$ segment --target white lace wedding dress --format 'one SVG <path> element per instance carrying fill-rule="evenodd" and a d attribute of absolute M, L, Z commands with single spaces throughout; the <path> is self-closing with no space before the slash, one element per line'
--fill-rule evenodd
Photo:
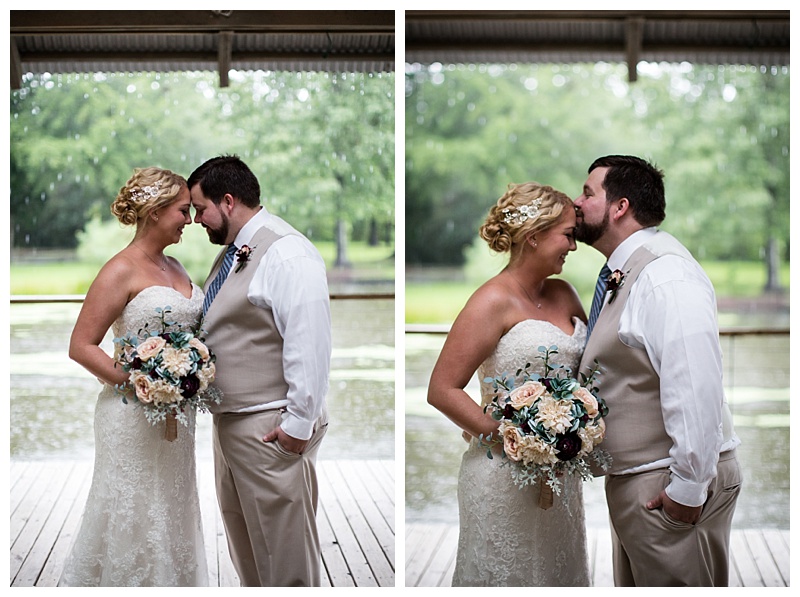
<path fill-rule="evenodd" d="M 562 494 L 553 496 L 553 506 L 545 511 L 538 506 L 539 484 L 521 489 L 513 483 L 508 467 L 501 465 L 502 457 L 490 459 L 474 437 L 463 458 L 458 483 L 460 530 L 453 586 L 505 587 L 510 586 L 586 586 L 590 585 L 581 479 L 572 477 L 562 479 Z M 559 354 L 551 359 L 551 363 L 570 366 L 575 376 L 585 341 L 586 327 L 580 320 L 574 318 L 575 330 L 571 336 L 548 322 L 537 320 L 525 320 L 513 327 L 499 342 L 494 352 L 478 369 L 483 405 L 487 404 L 492 398 L 492 386 L 483 382 L 484 377 L 494 377 L 505 373 L 513 375 L 527 363 L 531 364 L 529 371 L 544 374 L 544 367 L 538 351 L 539 346 L 557 346 Z"/>
<path fill-rule="evenodd" d="M 92 483 L 80 526 L 59 582 L 59 586 L 207 586 L 208 579 L 196 478 L 195 455 L 195 416 L 190 414 L 188 427 L 178 423 L 177 440 L 170 442 L 164 439 L 165 423 L 150 425 L 139 404 L 129 400 L 126 405 L 112 386 L 104 385 L 99 395 L 95 410 L 95 459 Z M 167 320 L 193 326 L 201 316 L 203 297 L 201 289 L 194 285 L 190 300 L 171 287 L 153 286 L 145 289 L 128 304 L 112 328 L 115 338 L 130 332 L 136 333 L 147 324 L 151 330 L 161 331 L 161 322 L 155 308 L 172 307 Z"/>

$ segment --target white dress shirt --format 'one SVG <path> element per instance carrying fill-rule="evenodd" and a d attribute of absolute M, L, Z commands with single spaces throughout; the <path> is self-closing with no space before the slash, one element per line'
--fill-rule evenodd
<path fill-rule="evenodd" d="M 250 243 L 258 229 L 265 227 L 283 236 L 272 245 L 263 256 L 248 289 L 248 300 L 255 306 L 272 310 L 277 329 L 283 338 L 283 369 L 288 388 L 287 399 L 269 403 L 268 408 L 287 408 L 281 427 L 285 433 L 295 438 L 306 440 L 311 437 L 314 424 L 322 413 L 328 388 L 332 345 L 329 294 L 324 261 L 312 243 L 285 221 L 263 208 L 244 225 L 233 243 L 239 248 Z M 266 406 L 254 406 L 239 412 L 264 410 Z"/>
<path fill-rule="evenodd" d="M 707 485 L 715 477 L 718 454 L 733 448 L 740 443 L 734 432 L 722 381 L 722 363 L 714 289 L 705 273 L 695 260 L 667 254 L 648 264 L 633 283 L 619 323 L 619 338 L 628 345 L 646 350 L 655 371 L 659 375 L 661 405 L 666 431 L 674 441 L 669 458 L 639 466 L 623 473 L 632 473 L 668 466 L 672 472 L 670 483 L 666 490 L 671 499 L 687 506 L 699 506 L 705 502 Z M 657 228 L 646 228 L 635 233 L 621 243 L 608 259 L 610 270 L 624 270 L 624 264 L 639 247 L 646 244 L 658 255 L 659 249 L 654 238 Z"/>

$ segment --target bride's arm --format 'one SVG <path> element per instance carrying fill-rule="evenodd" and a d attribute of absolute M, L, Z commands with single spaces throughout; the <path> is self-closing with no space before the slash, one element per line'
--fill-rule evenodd
<path fill-rule="evenodd" d="M 69 357 L 81 365 L 100 380 L 111 385 L 121 384 L 127 381 L 129 375 L 99 346 L 114 321 L 122 312 L 128 300 L 131 274 L 125 263 L 119 259 L 112 259 L 101 270 L 89 289 L 70 338 Z"/>
<path fill-rule="evenodd" d="M 491 288 L 482 287 L 472 296 L 452 326 L 431 376 L 427 401 L 473 437 L 488 436 L 496 431 L 498 424 L 489 414 L 484 413 L 482 407 L 463 390 L 479 366 L 494 350 L 505 329 L 504 318 L 507 306 L 503 297 Z"/>

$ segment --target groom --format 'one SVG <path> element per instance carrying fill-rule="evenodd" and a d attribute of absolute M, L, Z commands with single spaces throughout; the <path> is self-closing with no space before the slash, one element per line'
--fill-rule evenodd
<path fill-rule="evenodd" d="M 656 228 L 665 218 L 663 173 L 645 161 L 634 156 L 608 156 L 595 160 L 575 205 L 578 218 L 576 237 L 606 256 L 608 270 L 602 271 L 589 319 L 589 336 L 580 367 L 585 372 L 596 359 L 605 372 L 600 379 L 600 391 L 609 408 L 604 446 L 614 460 L 605 483 L 612 535 L 615 585 L 620 586 L 727 586 L 730 527 L 741 481 L 735 448 L 738 444 L 724 394 L 714 288 L 700 266 L 675 238 Z"/>
<path fill-rule="evenodd" d="M 206 161 L 187 179 L 196 221 L 206 229 L 211 243 L 228 246 L 219 253 L 205 285 L 204 326 L 209 346 L 216 354 L 216 386 L 224 393 L 221 405 L 212 407 L 216 488 L 231 555 L 242 586 L 320 586 L 321 555 L 316 520 L 318 497 L 316 457 L 327 427 L 325 400 L 328 387 L 331 350 L 331 329 L 329 296 L 324 262 L 312 244 L 286 222 L 261 207 L 259 181 L 237 156 L 222 156 Z"/>

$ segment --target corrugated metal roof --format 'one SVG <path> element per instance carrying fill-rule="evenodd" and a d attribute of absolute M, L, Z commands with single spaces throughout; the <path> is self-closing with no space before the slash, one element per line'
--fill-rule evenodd
<path fill-rule="evenodd" d="M 501 63 L 540 62 L 564 63 L 585 62 L 627 62 L 635 81 L 635 66 L 639 61 L 662 62 L 688 62 L 708 64 L 789 65 L 789 11 L 425 11 L 406 11 L 405 42 L 405 60 L 410 63 Z"/>
<path fill-rule="evenodd" d="M 23 73 L 62 73 L 176 71 L 216 70 L 220 72 L 220 83 L 226 85 L 228 70 L 272 70 L 346 72 L 390 72 L 394 70 L 395 54 L 394 11 L 11 11 L 11 86 L 18 87 Z"/>

